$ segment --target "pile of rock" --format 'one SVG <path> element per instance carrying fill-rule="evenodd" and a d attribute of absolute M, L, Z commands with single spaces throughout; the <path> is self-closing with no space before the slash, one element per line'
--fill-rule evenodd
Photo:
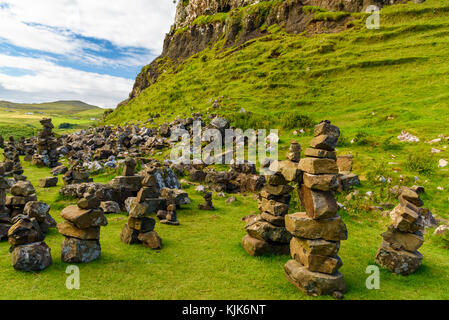
<path fill-rule="evenodd" d="M 296 141 L 292 141 L 289 152 L 285 161 L 273 161 L 265 173 L 266 185 L 259 195 L 258 203 L 260 214 L 246 226 L 247 235 L 242 240 L 242 245 L 246 252 L 253 256 L 258 256 L 268 254 L 289 254 L 289 243 L 292 237 L 285 227 L 285 217 L 288 213 L 290 205 L 291 193 L 294 189 L 289 183 L 294 183 L 299 184 L 302 180 L 302 174 L 298 167 L 298 163 L 301 156 L 301 147 Z"/>
<path fill-rule="evenodd" d="M 15 143 L 11 142 L 11 139 L 10 141 L 4 148 L 4 161 L 5 175 L 8 176 L 18 176 L 22 175 L 24 171 L 22 168 L 20 160 L 20 156 L 15 147 Z M 13 137 L 9 137 L 12 138 L 13 141 Z"/>
<path fill-rule="evenodd" d="M 337 179 L 338 169 L 336 162 L 335 151 L 340 134 L 339 127 L 331 125 L 329 121 L 324 121 L 315 127 L 315 136 L 306 152 L 307 158 L 301 160 L 298 167 L 304 172 L 303 181 L 299 189 L 300 200 L 305 211 L 286 216 L 285 222 L 287 230 L 293 235 L 290 245 L 290 249 L 293 260 L 288 261 L 284 268 L 287 279 L 300 290 L 309 295 L 333 295 L 340 298 L 346 290 L 346 286 L 343 275 L 338 272 L 343 263 L 337 255 L 340 247 L 340 240 L 347 240 L 347 229 L 338 213 L 338 207 L 332 191 L 338 187 Z"/>
<path fill-rule="evenodd" d="M 11 226 L 10 215 L 10 210 L 6 206 L 6 199 L 7 193 L 10 187 L 9 186 L 8 181 L 5 177 L 5 169 L 4 165 L 0 162 L 0 241 L 6 240 L 8 236 L 8 232 Z"/>
<path fill-rule="evenodd" d="M 377 264 L 397 274 L 406 275 L 412 274 L 420 268 L 423 257 L 417 250 L 424 244 L 423 234 L 424 226 L 422 215 L 422 209 L 423 203 L 419 195 L 415 190 L 407 188 L 402 188 L 402 192 L 399 197 L 400 204 L 392 211 L 390 215 L 393 221 L 386 232 L 382 234 L 383 239 L 375 260 Z"/>
<path fill-rule="evenodd" d="M 166 200 L 167 206 L 166 210 L 158 210 L 157 216 L 162 224 L 172 225 L 176 226 L 180 224 L 178 219 L 176 210 L 182 205 L 191 203 L 187 193 L 179 189 L 175 189 L 163 188 L 161 191 L 161 196 Z"/>
<path fill-rule="evenodd" d="M 36 218 L 32 218 L 24 215 L 19 215 L 12 219 L 13 226 L 9 229 L 8 236 L 8 241 L 11 246 L 10 251 L 12 255 L 11 260 L 12 266 L 17 270 L 30 272 L 31 271 L 40 271 L 48 267 L 52 264 L 51 250 L 44 241 L 45 235 L 42 231 Z"/>
<path fill-rule="evenodd" d="M 153 249 L 160 249 L 162 245 L 161 239 L 155 230 L 154 232 L 155 220 L 149 216 L 167 208 L 167 203 L 166 199 L 162 198 L 160 192 L 157 173 L 158 168 L 154 167 L 150 167 L 145 171 L 145 175 L 141 183 L 142 187 L 138 193 L 136 198 L 133 199 L 130 205 L 128 223 L 124 225 L 121 235 L 121 241 L 127 244 L 134 244 L 143 243 L 144 246 Z M 171 211 L 173 211 L 174 207 L 170 207 Z"/>
<path fill-rule="evenodd" d="M 63 178 L 64 184 L 67 185 L 75 184 L 88 183 L 93 182 L 93 178 L 89 178 L 89 173 L 83 166 L 81 161 L 76 161 L 64 175 Z"/>
<path fill-rule="evenodd" d="M 215 208 L 212 202 L 212 194 L 211 192 L 207 192 L 204 196 L 205 203 L 203 204 L 199 204 L 198 207 L 199 210 L 208 211 L 214 211 L 215 209 Z"/>
<path fill-rule="evenodd" d="M 6 205 L 10 211 L 11 219 L 19 215 L 24 214 L 24 209 L 28 202 L 36 202 L 37 198 L 35 189 L 32 184 L 28 181 L 18 181 L 10 188 L 10 192 L 12 195 L 6 197 Z"/>
<path fill-rule="evenodd" d="M 62 244 L 62 248 L 61 255 L 62 261 L 69 263 L 87 263 L 97 259 L 101 256 L 100 235 L 100 227 L 108 224 L 107 218 L 100 207 L 100 203 L 94 189 L 90 189 L 84 194 L 84 198 L 78 201 L 77 205 L 70 206 L 64 209 L 61 213 L 62 218 L 66 221 L 57 225 L 58 230 L 65 238 Z"/>
<path fill-rule="evenodd" d="M 60 165 L 59 161 L 59 154 L 57 150 L 58 146 L 58 142 L 54 135 L 53 130 L 54 127 L 51 119 L 42 119 L 40 122 L 44 129 L 38 134 L 36 143 L 37 145 L 37 149 L 36 153 L 32 156 L 32 164 L 43 167 L 46 166 L 52 168 L 56 167 Z"/>

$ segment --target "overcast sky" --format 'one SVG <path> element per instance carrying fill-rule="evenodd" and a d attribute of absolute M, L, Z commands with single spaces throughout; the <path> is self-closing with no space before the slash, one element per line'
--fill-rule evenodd
<path fill-rule="evenodd" d="M 172 0 L 12 0 L 4 1 L 0 0 L 0 99 L 16 102 L 41 102 L 61 100 L 79 100 L 103 107 L 114 107 L 121 101 L 127 98 L 137 74 L 143 66 L 149 63 L 162 51 L 163 39 L 174 20 L 176 5 Z"/>

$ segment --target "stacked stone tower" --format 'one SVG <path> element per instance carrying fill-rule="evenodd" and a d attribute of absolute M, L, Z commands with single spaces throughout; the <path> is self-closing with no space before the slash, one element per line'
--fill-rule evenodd
<path fill-rule="evenodd" d="M 62 245 L 62 249 L 61 253 L 62 261 L 69 263 L 88 263 L 101 257 L 100 234 L 100 227 L 108 224 L 107 218 L 100 207 L 100 201 L 95 193 L 94 188 L 89 188 L 77 205 L 65 208 L 61 213 L 62 218 L 67 221 L 58 224 L 58 230 L 65 238 Z"/>
<path fill-rule="evenodd" d="M 306 211 L 286 216 L 285 222 L 287 230 L 293 235 L 290 245 L 290 249 L 293 260 L 288 261 L 284 268 L 287 279 L 300 290 L 310 295 L 333 295 L 339 297 L 347 290 L 343 276 L 338 271 L 342 264 L 341 259 L 337 256 L 340 246 L 340 240 L 347 240 L 347 229 L 341 218 L 337 213 L 338 207 L 333 192 L 338 186 L 337 180 L 338 168 L 336 163 L 335 149 L 341 131 L 335 126 L 331 125 L 329 121 L 324 121 L 315 127 L 314 138 L 305 153 L 307 158 L 301 160 L 298 167 L 304 173 L 303 181 L 298 190 L 302 205 Z"/>
<path fill-rule="evenodd" d="M 32 164 L 39 166 L 46 166 L 50 168 L 56 167 L 61 164 L 58 162 L 59 158 L 59 155 L 57 150 L 58 146 L 57 140 L 54 135 L 53 130 L 54 126 L 51 119 L 42 119 L 40 122 L 44 129 L 38 134 L 37 139 L 37 152 L 33 155 L 32 160 Z"/>
<path fill-rule="evenodd" d="M 12 265 L 16 270 L 25 271 L 40 271 L 46 268 L 52 264 L 51 250 L 44 241 L 45 235 L 40 228 L 38 220 L 28 216 L 20 215 L 13 218 L 12 219 L 13 226 L 9 229 L 8 236 L 10 246 L 11 258 Z"/>
<path fill-rule="evenodd" d="M 121 241 L 127 244 L 137 244 L 141 243 L 146 247 L 153 249 L 160 249 L 162 245 L 162 241 L 158 234 L 154 231 L 155 221 L 150 215 L 155 214 L 159 211 L 167 208 L 167 203 L 166 199 L 162 198 L 160 192 L 156 175 L 157 168 L 153 167 L 149 167 L 145 172 L 145 175 L 142 181 L 142 187 L 133 201 L 130 206 L 128 223 L 124 225 L 121 235 Z M 172 210 L 176 208 L 171 207 Z"/>
<path fill-rule="evenodd" d="M 424 228 L 421 210 L 423 203 L 416 191 L 408 188 L 403 188 L 399 198 L 400 204 L 392 211 L 391 216 L 393 221 L 386 232 L 382 234 L 383 239 L 376 256 L 376 263 L 385 268 L 397 274 L 406 275 L 414 273 L 420 268 L 423 257 L 417 250 L 424 244 L 423 232 Z"/>
<path fill-rule="evenodd" d="M 296 141 L 292 141 L 289 152 L 285 161 L 276 161 L 272 162 L 265 176 L 267 183 L 259 195 L 258 204 L 260 213 L 255 220 L 250 223 L 246 226 L 247 235 L 242 239 L 242 245 L 246 252 L 253 256 L 258 256 L 268 254 L 288 254 L 291 237 L 290 233 L 285 229 L 285 217 L 288 213 L 291 197 L 291 192 L 295 189 L 288 183 L 300 183 L 302 180 L 302 174 L 298 168 L 298 164 L 301 154 L 301 147 Z"/>

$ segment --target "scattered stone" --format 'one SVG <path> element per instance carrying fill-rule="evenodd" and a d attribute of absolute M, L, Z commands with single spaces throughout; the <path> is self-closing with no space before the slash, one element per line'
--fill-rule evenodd
<path fill-rule="evenodd" d="M 58 178 L 56 177 L 50 177 L 42 179 L 41 179 L 39 183 L 39 187 L 43 188 L 47 188 L 56 187 L 58 183 Z"/>
<path fill-rule="evenodd" d="M 105 214 L 118 214 L 122 212 L 118 203 L 114 201 L 103 201 L 105 202 L 101 202 L 100 207 L 102 209 Z"/>

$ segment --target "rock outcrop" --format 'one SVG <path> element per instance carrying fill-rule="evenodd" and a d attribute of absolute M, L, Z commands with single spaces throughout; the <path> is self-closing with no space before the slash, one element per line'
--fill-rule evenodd
<path fill-rule="evenodd" d="M 165 39 L 162 54 L 150 64 L 144 67 L 137 77 L 128 99 L 122 102 L 119 107 L 126 105 L 130 100 L 136 98 L 144 90 L 156 82 L 161 74 L 171 67 L 175 66 L 187 58 L 203 50 L 220 39 L 224 39 L 224 48 L 244 43 L 249 40 L 266 35 L 268 31 L 261 26 L 284 25 L 286 32 L 298 34 L 306 31 L 310 33 L 328 33 L 340 31 L 346 29 L 346 23 L 352 19 L 349 15 L 342 15 L 342 19 L 335 21 L 315 21 L 313 12 L 301 9 L 305 6 L 316 6 L 331 11 L 359 12 L 372 4 L 380 6 L 405 2 L 405 0 L 298 0 L 279 2 L 263 0 L 191 0 L 189 1 L 179 1 L 174 24 Z"/>

